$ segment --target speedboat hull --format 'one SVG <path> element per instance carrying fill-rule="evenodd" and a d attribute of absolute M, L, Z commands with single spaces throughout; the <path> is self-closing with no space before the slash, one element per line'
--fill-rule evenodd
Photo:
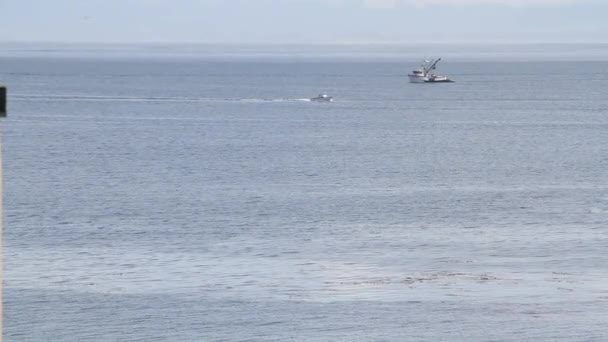
<path fill-rule="evenodd" d="M 313 98 L 310 98 L 310 101 L 315 102 L 331 102 L 333 101 L 333 97 L 329 96 L 323 94 Z"/>

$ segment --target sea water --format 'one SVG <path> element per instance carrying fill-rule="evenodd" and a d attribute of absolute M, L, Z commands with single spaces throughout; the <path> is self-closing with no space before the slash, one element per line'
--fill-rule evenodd
<path fill-rule="evenodd" d="M 608 336 L 608 105 L 608 63 L 589 46 L 580 55 L 570 49 L 524 50 L 513 56 L 508 48 L 474 54 L 454 49 L 438 69 L 457 82 L 449 84 L 409 84 L 406 74 L 418 65 L 416 48 L 350 57 L 353 51 L 262 53 L 238 50 L 227 53 L 217 47 L 169 53 L 165 51 L 67 50 L 6 49 L 0 60 L 0 81 L 9 87 L 9 117 L 3 121 L 4 191 L 4 341 L 604 341 Z M 335 103 L 316 103 L 307 100 L 322 92 L 335 97 Z"/>

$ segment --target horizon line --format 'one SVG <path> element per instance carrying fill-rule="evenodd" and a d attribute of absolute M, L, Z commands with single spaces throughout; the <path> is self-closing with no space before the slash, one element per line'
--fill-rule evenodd
<path fill-rule="evenodd" d="M 403 46 L 426 45 L 535 45 L 539 44 L 546 45 L 608 45 L 608 41 L 555 41 L 547 40 L 513 41 L 437 41 L 411 42 L 399 41 L 389 42 L 385 41 L 373 42 L 324 42 L 320 43 L 304 42 L 217 42 L 191 41 L 99 41 L 95 42 L 77 41 L 46 41 L 25 40 L 21 41 L 0 41 L 0 45 L 11 45 L 32 44 L 49 45 L 53 44 L 57 45 L 104 46 L 111 46 L 109 45 L 122 46 L 171 45 L 177 46 L 183 45 L 218 46 L 299 46 L 303 47 L 308 46 Z"/>

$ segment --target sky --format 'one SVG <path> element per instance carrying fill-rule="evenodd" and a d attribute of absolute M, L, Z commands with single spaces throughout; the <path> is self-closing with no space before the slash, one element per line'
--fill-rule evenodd
<path fill-rule="evenodd" d="M 163 43 L 278 44 L 349 44 L 434 43 L 509 43 L 566 42 L 571 43 L 608 42 L 608 0 L 0 0 L 0 42 Z"/>

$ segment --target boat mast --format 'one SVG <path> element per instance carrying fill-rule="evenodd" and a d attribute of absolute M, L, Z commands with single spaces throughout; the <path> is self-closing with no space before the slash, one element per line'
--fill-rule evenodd
<path fill-rule="evenodd" d="M 431 70 L 435 69 L 437 64 L 441 59 L 440 57 L 439 59 L 435 60 L 431 65 L 430 67 L 425 70 L 425 74 L 426 73 L 428 74 Z"/>

